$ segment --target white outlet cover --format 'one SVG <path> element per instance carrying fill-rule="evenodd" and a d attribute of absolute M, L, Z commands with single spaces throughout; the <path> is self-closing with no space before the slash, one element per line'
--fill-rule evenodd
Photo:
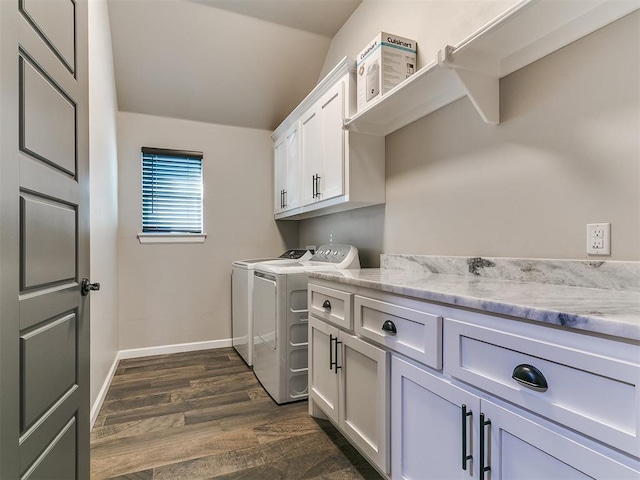
<path fill-rule="evenodd" d="M 597 223 L 595 224 L 587 224 L 587 255 L 596 255 L 600 256 L 605 255 L 611 255 L 611 244 L 610 223 Z"/>

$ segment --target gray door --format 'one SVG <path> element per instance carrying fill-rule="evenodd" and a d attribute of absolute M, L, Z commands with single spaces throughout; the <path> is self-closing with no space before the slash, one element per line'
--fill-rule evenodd
<path fill-rule="evenodd" d="M 0 478 L 62 479 L 89 478 L 89 303 L 80 291 L 81 278 L 88 277 L 89 220 L 88 215 L 88 117 L 87 0 L 0 0 L 0 392 Z"/>

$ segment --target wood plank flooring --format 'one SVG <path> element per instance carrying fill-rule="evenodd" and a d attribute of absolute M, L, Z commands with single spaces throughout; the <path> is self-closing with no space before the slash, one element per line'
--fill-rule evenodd
<path fill-rule="evenodd" d="M 251 371 L 232 348 L 219 349 L 124 360 L 120 362 L 104 403 L 91 434 L 91 478 L 95 480 L 110 479 L 150 480 L 179 479 L 296 479 L 378 479 L 382 478 L 329 422 L 314 419 L 308 415 L 307 401 L 279 406 L 268 396 Z"/>

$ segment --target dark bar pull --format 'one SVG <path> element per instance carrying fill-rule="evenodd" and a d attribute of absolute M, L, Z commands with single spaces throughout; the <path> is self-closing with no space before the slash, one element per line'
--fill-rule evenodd
<path fill-rule="evenodd" d="M 387 333 L 391 335 L 395 335 L 397 334 L 397 330 L 395 325 L 391 320 L 387 320 L 383 323 L 382 328 L 382 330 Z"/>
<path fill-rule="evenodd" d="M 491 420 L 485 420 L 485 415 L 482 413 L 480 413 L 480 444 L 479 448 L 480 462 L 480 479 L 483 480 L 485 477 L 485 473 L 491 470 L 491 467 L 488 465 L 485 466 L 485 427 L 491 425 Z"/>
<path fill-rule="evenodd" d="M 466 471 L 468 461 L 474 457 L 470 454 L 467 454 L 467 417 L 472 416 L 472 411 L 467 411 L 467 407 L 464 403 L 461 407 L 462 431 L 462 469 Z"/>
<path fill-rule="evenodd" d="M 539 392 L 544 392 L 548 390 L 548 384 L 543 374 L 534 366 L 525 364 L 522 364 L 515 367 L 512 374 L 513 379 L 520 384 L 526 387 Z"/>
<path fill-rule="evenodd" d="M 287 205 L 286 200 L 287 191 L 285 190 L 283 190 L 283 193 L 282 208 L 286 208 Z"/>
<path fill-rule="evenodd" d="M 336 336 L 335 343 L 335 349 L 334 353 L 335 361 L 335 373 L 337 376 L 338 370 L 339 369 L 341 369 L 343 367 L 338 365 L 338 344 L 342 345 L 343 342 L 339 342 Z"/>
<path fill-rule="evenodd" d="M 322 308 L 326 309 L 331 310 L 331 304 L 329 300 L 328 299 L 324 301 L 322 305 Z"/>
<path fill-rule="evenodd" d="M 312 178 L 313 199 L 314 197 L 315 199 L 317 195 L 316 190 L 316 175 L 314 174 Z"/>
<path fill-rule="evenodd" d="M 316 174 L 316 180 L 315 178 L 316 184 L 316 195 L 318 198 L 321 194 L 319 190 L 320 185 L 319 184 L 320 178 L 321 178 L 320 176 Z"/>
<path fill-rule="evenodd" d="M 332 335 L 331 333 L 330 335 L 329 356 L 330 364 L 330 370 L 334 369 L 333 368 L 334 362 L 332 356 L 333 351 L 332 350 L 332 344 L 334 339 Z M 336 341 L 337 339 L 337 338 L 335 339 Z"/>

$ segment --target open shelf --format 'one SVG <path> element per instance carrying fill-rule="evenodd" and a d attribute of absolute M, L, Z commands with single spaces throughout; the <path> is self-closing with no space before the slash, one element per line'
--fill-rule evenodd
<path fill-rule="evenodd" d="M 640 0 L 523 0 L 455 46 L 447 46 L 438 52 L 437 58 L 368 107 L 345 122 L 345 129 L 377 135 L 387 135 L 467 95 L 485 122 L 499 124 L 499 79 L 555 51 L 640 8 Z"/>

